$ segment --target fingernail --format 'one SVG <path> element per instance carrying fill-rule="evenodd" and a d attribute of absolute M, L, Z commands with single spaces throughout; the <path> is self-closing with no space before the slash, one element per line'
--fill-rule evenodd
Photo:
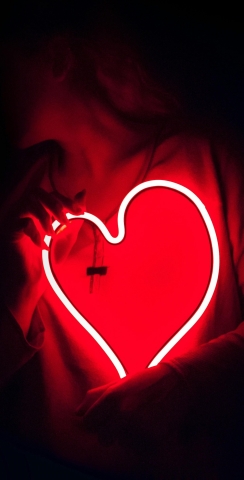
<path fill-rule="evenodd" d="M 52 226 L 52 224 L 49 224 L 47 229 L 47 233 L 52 236 L 54 232 L 54 230 Z"/>
<path fill-rule="evenodd" d="M 67 225 L 60 225 L 62 226 L 58 228 L 56 232 L 57 235 L 61 233 L 61 232 L 67 228 Z"/>

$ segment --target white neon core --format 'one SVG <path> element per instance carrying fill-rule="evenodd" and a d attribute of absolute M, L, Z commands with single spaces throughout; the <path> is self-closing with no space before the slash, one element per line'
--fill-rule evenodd
<path fill-rule="evenodd" d="M 189 189 L 177 183 L 165 180 L 151 180 L 140 184 L 131 190 L 125 197 L 120 206 L 118 213 L 118 234 L 116 238 L 112 236 L 102 221 L 97 217 L 87 212 L 77 216 L 69 213 L 66 215 L 68 219 L 84 219 L 94 223 L 99 229 L 107 241 L 112 244 L 118 244 L 123 241 L 125 234 L 125 224 L 124 219 L 126 210 L 130 202 L 137 194 L 146 189 L 156 187 L 163 187 L 178 191 L 186 196 L 195 204 L 203 219 L 209 235 L 212 251 L 212 271 L 210 281 L 207 290 L 203 299 L 197 310 L 192 316 L 180 329 L 162 348 L 150 362 L 148 368 L 156 366 L 164 357 L 198 321 L 206 309 L 213 295 L 217 283 L 219 271 L 220 261 L 218 242 L 215 230 L 211 219 L 204 205 L 198 197 Z M 68 299 L 58 284 L 52 272 L 50 264 L 50 252 L 44 248 L 42 252 L 43 265 L 47 278 L 54 291 L 64 305 L 85 330 L 89 333 L 105 352 L 113 364 L 121 378 L 126 377 L 126 372 L 122 364 L 116 354 L 96 330 L 81 314 Z M 52 224 L 54 231 L 61 225 L 56 219 Z M 46 235 L 44 240 L 48 247 L 51 241 L 51 236 Z"/>

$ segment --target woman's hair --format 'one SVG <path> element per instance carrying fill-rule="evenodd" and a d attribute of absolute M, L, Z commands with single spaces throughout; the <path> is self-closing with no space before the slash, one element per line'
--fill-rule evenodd
<path fill-rule="evenodd" d="M 50 38 L 57 36 L 65 37 L 73 51 L 76 61 L 73 81 L 78 87 L 81 79 L 88 89 L 92 88 L 94 94 L 98 94 L 123 116 L 128 119 L 149 123 L 160 122 L 165 117 L 179 117 L 179 103 L 168 87 L 164 85 L 162 79 L 157 78 L 156 70 L 144 53 L 140 51 L 135 22 L 131 21 L 131 12 L 132 6 L 126 8 L 124 2 L 108 3 L 104 1 L 94 0 L 87 2 L 75 0 L 36 0 L 32 1 L 10 0 L 6 12 L 1 18 L 0 36 L 3 43 L 18 42 L 26 55 L 31 56 L 36 54 Z"/>

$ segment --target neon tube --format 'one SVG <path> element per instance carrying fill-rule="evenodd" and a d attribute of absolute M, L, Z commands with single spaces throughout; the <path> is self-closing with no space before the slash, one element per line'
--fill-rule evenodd
<path fill-rule="evenodd" d="M 198 197 L 189 189 L 177 183 L 165 180 L 151 180 L 140 184 L 131 190 L 125 197 L 120 206 L 118 213 L 118 235 L 114 238 L 100 219 L 92 214 L 85 212 L 81 215 L 66 214 L 68 219 L 81 219 L 88 220 L 96 225 L 108 242 L 112 244 L 118 244 L 122 242 L 125 236 L 125 223 L 124 221 L 126 209 L 133 198 L 142 191 L 151 188 L 159 187 L 168 188 L 179 192 L 191 200 L 197 208 L 206 226 L 209 235 L 212 251 L 212 269 L 211 278 L 207 290 L 203 299 L 197 310 L 192 316 L 180 329 L 162 348 L 148 364 L 148 368 L 156 366 L 166 355 L 198 321 L 206 309 L 213 295 L 218 280 L 220 261 L 218 242 L 215 230 L 211 219 L 204 205 Z M 50 284 L 58 297 L 68 310 L 74 317 L 102 348 L 113 364 L 121 378 L 126 377 L 126 371 L 121 362 L 115 353 L 103 338 L 96 330 L 81 314 L 74 306 L 66 296 L 58 284 L 52 272 L 50 262 L 50 254 L 48 250 L 43 249 L 42 254 L 44 271 Z M 52 236 L 46 235 L 44 239 L 47 246 L 50 246 Z M 52 224 L 54 231 L 61 225 L 56 219 Z"/>

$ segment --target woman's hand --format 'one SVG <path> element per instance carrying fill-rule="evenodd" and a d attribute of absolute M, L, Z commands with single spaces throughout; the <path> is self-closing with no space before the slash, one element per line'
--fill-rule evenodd
<path fill-rule="evenodd" d="M 102 446 L 113 447 L 120 460 L 120 449 L 122 449 L 121 458 L 126 458 L 126 466 L 129 479 L 131 472 L 135 473 L 135 478 L 160 480 L 205 479 L 214 479 L 220 477 L 216 473 L 216 459 L 219 453 L 218 446 L 219 439 L 206 429 L 204 409 L 202 404 L 209 400 L 211 409 L 211 396 L 198 397 L 195 391 L 195 387 L 172 367 L 164 362 L 157 366 L 126 377 L 120 381 L 103 386 L 89 391 L 77 411 L 77 415 L 81 417 L 82 427 L 89 432 L 97 436 L 98 440 Z M 111 450 L 107 448 L 108 456 Z"/>
<path fill-rule="evenodd" d="M 44 242 L 45 235 L 56 236 L 52 227 L 52 222 L 56 219 L 62 224 L 67 224 L 66 211 L 78 215 L 84 211 L 84 197 L 85 191 L 79 192 L 73 201 L 57 193 L 49 193 L 39 187 L 34 190 L 28 192 L 19 200 L 18 204 L 13 205 L 10 212 L 2 225 L 1 254 L 2 272 L 1 279 L 1 293 L 8 308 L 27 334 L 31 317 L 38 301 L 43 293 L 46 286 L 46 279 L 43 269 L 41 252 L 43 248 L 48 248 Z M 70 251 L 76 240 L 78 232 L 72 229 L 72 235 L 64 230 L 59 234 L 60 238 L 54 239 L 59 253 L 57 261 L 61 261 Z M 62 249 L 57 247 L 62 243 Z"/>
<path fill-rule="evenodd" d="M 101 444 L 106 445 L 119 444 L 125 449 L 140 455 L 153 455 L 162 450 L 169 452 L 169 444 L 178 441 L 189 405 L 186 400 L 187 392 L 183 381 L 173 368 L 164 363 L 157 366 L 129 376 L 118 382 L 103 386 L 89 391 L 77 411 L 77 415 L 82 417 L 82 423 L 85 429 L 97 435 Z"/>

